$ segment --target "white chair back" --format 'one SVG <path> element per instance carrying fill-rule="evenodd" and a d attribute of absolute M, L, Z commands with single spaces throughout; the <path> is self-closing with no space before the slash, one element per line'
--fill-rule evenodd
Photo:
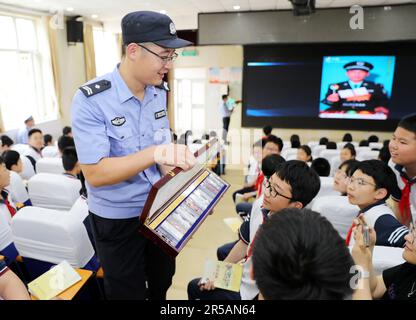
<path fill-rule="evenodd" d="M 372 149 L 381 149 L 383 147 L 383 143 L 377 142 L 371 142 L 370 144 L 369 142 L 369 147 Z"/>
<path fill-rule="evenodd" d="M 319 157 L 319 155 L 322 150 L 326 150 L 326 145 L 318 145 L 314 147 L 312 151 L 312 155 L 314 159 Z"/>
<path fill-rule="evenodd" d="M 38 174 L 40 173 L 44 173 L 63 174 L 65 171 L 62 162 L 62 158 L 54 158 L 50 157 L 48 158 L 43 158 L 39 159 L 36 163 L 36 171 Z"/>
<path fill-rule="evenodd" d="M 338 156 L 338 158 L 340 154 L 340 150 L 330 150 L 326 149 L 321 151 L 319 157 L 321 157 L 327 159 L 330 163 L 330 161 L 333 157 Z"/>
<path fill-rule="evenodd" d="M 361 151 L 357 156 L 357 160 L 360 161 L 370 160 L 374 159 L 378 159 L 379 153 L 379 151 Z"/>
<path fill-rule="evenodd" d="M 69 214 L 73 216 L 79 220 L 79 221 L 83 222 L 88 215 L 89 213 L 88 205 L 87 201 L 88 200 L 81 196 L 76 200 L 76 201 L 70 210 L 69 209 Z"/>
<path fill-rule="evenodd" d="M 288 160 L 288 157 L 295 155 L 295 159 L 296 158 L 298 150 L 297 148 L 290 148 L 282 150 L 281 155 L 281 156 L 287 160 Z"/>
<path fill-rule="evenodd" d="M 320 197 L 315 199 L 313 203 L 312 210 L 318 212 L 323 216 L 327 218 L 338 232 L 342 238 L 346 238 L 349 230 L 352 224 L 353 220 L 357 215 L 360 209 L 357 206 L 349 204 L 348 197 L 339 195 L 333 195 L 331 196 L 326 196 Z"/>
<path fill-rule="evenodd" d="M 60 210 L 70 210 L 71 208 L 79 197 L 79 192 L 81 188 L 81 183 L 78 179 L 74 179 L 61 175 L 46 173 L 39 173 L 31 178 L 28 182 L 28 186 L 29 196 L 34 206 L 45 208 Z"/>
<path fill-rule="evenodd" d="M 17 151 L 21 156 L 25 154 L 26 154 L 29 149 L 30 148 L 28 144 L 13 144 L 11 147 L 11 149 Z"/>
<path fill-rule="evenodd" d="M 336 171 L 337 171 L 339 166 L 340 166 L 341 162 L 340 156 L 338 155 L 333 157 L 329 160 L 331 167 L 330 176 L 332 177 L 334 176 Z"/>
<path fill-rule="evenodd" d="M 335 191 L 333 188 L 333 184 L 334 178 L 332 177 L 320 177 L 321 185 L 320 189 L 317 195 L 307 206 L 307 208 L 312 208 L 315 201 L 317 199 L 324 196 L 335 195 L 339 195 L 339 192 Z"/>
<path fill-rule="evenodd" d="M 45 158 L 55 158 L 60 157 L 60 155 L 59 150 L 57 146 L 46 146 L 42 151 L 42 156 Z"/>
<path fill-rule="evenodd" d="M 31 161 L 27 157 L 22 154 L 21 153 L 22 167 L 23 169 L 20 175 L 24 180 L 28 180 L 33 177 L 36 173 L 33 166 Z"/>
<path fill-rule="evenodd" d="M 9 189 L 12 200 L 16 205 L 19 203 L 25 203 L 29 198 L 29 196 L 24 183 L 20 175 L 13 171 L 10 171 L 10 186 L 7 188 Z"/>
<path fill-rule="evenodd" d="M 33 207 L 24 207 L 14 216 L 11 226 L 15 245 L 18 251 L 21 256 L 55 264 L 67 260 L 73 267 L 80 268 L 86 265 L 94 255 L 94 250 L 89 239 L 84 225 L 77 219 L 73 216 L 68 214 L 63 214 L 59 211 L 48 209 Z"/>

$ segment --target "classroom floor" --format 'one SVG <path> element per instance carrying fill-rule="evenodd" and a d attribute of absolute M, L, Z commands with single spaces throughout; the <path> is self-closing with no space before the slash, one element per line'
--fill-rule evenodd
<path fill-rule="evenodd" d="M 201 277 L 203 273 L 206 260 L 211 259 L 216 260 L 216 251 L 218 247 L 226 243 L 237 240 L 237 234 L 232 231 L 224 222 L 224 218 L 233 217 L 237 217 L 235 210 L 235 206 L 232 200 L 232 193 L 236 190 L 242 187 L 243 179 L 243 170 L 237 170 L 227 169 L 226 174 L 221 177 L 231 185 L 229 189 L 214 210 L 213 214 L 207 217 L 203 223 L 179 254 L 176 259 L 176 271 L 172 285 L 168 291 L 167 295 L 167 299 L 172 300 L 187 300 L 187 285 L 189 281 L 197 277 Z"/>

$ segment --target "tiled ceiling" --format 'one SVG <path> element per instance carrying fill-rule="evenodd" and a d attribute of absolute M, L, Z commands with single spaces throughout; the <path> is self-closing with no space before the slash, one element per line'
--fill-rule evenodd
<path fill-rule="evenodd" d="M 193 29 L 197 28 L 197 17 L 198 13 L 207 12 L 213 12 L 236 11 L 233 7 L 238 5 L 241 11 L 268 10 L 284 10 L 291 9 L 292 6 L 289 0 L 122 0 L 117 3 L 113 0 L 4 0 L 0 0 L 0 9 L 5 6 L 11 6 L 46 12 L 55 12 L 62 9 L 66 15 L 78 15 L 87 17 L 94 20 L 101 21 L 111 29 L 117 29 L 121 19 L 127 12 L 139 10 L 165 11 L 175 22 L 177 29 Z M 316 8 L 349 7 L 356 4 L 363 6 L 389 6 L 399 4 L 412 3 L 416 3 L 416 0 L 316 0 Z M 65 10 L 68 8 L 74 8 L 71 12 Z M 91 18 L 92 15 L 97 15 L 97 17 Z"/>

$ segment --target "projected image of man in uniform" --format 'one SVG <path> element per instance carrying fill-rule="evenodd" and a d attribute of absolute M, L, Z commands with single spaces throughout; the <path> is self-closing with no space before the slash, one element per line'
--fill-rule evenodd
<path fill-rule="evenodd" d="M 366 111 L 370 113 L 382 113 L 387 116 L 389 112 L 388 105 L 388 97 L 383 85 L 370 81 L 365 80 L 370 74 L 370 70 L 374 69 L 371 63 L 361 61 L 348 62 L 343 66 L 346 71 L 346 73 L 348 80 L 343 82 L 330 84 L 324 100 L 322 102 L 330 106 L 331 107 L 323 112 L 349 112 L 347 111 L 357 112 Z"/>

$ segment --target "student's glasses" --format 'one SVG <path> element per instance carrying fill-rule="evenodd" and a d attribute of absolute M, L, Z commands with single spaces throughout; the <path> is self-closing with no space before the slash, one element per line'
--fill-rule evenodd
<path fill-rule="evenodd" d="M 269 180 L 267 180 L 265 186 L 268 190 L 271 197 L 276 197 L 278 195 L 289 200 L 293 200 L 293 198 L 289 197 L 286 196 L 277 191 L 271 184 Z"/>
<path fill-rule="evenodd" d="M 370 186 L 378 187 L 375 184 L 368 182 L 361 178 L 357 178 L 351 177 L 349 179 L 349 184 L 360 187 L 367 185 L 372 185 Z"/>
<path fill-rule="evenodd" d="M 161 56 L 155 52 L 144 46 L 140 44 L 136 44 L 140 47 L 144 49 L 150 53 L 156 56 L 161 59 L 164 64 L 168 64 L 166 63 L 173 62 L 178 56 L 178 54 L 176 53 L 171 54 L 173 55 L 167 56 Z"/>

